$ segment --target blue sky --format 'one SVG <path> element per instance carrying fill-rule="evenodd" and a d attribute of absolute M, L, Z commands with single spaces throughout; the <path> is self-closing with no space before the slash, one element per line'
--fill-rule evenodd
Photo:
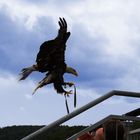
<path fill-rule="evenodd" d="M 0 51 L 1 55 L 0 64 L 0 110 L 1 112 L 0 127 L 11 125 L 36 125 L 48 124 L 67 114 L 63 96 L 56 94 L 56 93 L 51 85 L 38 90 L 36 94 L 32 97 L 32 92 L 36 86 L 37 82 L 42 79 L 44 75 L 40 73 L 34 73 L 25 81 L 21 82 L 17 82 L 18 74 L 22 68 L 32 65 L 35 61 L 36 55 L 39 49 L 40 44 L 46 40 L 53 39 L 57 34 L 59 17 L 65 17 L 68 24 L 68 30 L 72 33 L 67 43 L 66 58 L 67 65 L 74 67 L 79 72 L 79 77 L 76 78 L 69 75 L 64 76 L 66 81 L 74 81 L 77 86 L 77 91 L 78 101 L 77 108 L 91 101 L 112 90 L 126 90 L 140 92 L 140 86 L 140 27 L 139 6 L 140 2 L 136 0 L 130 1 L 132 0 L 91 0 L 65 1 L 47 0 L 36 1 L 18 0 L 0 0 Z M 69 121 L 64 124 L 75 125 L 87 125 L 95 122 L 110 114 L 122 114 L 126 112 L 139 107 L 140 103 L 138 99 L 134 99 L 119 97 L 114 97 L 110 99 Z M 69 99 L 70 110 L 73 111 L 73 95 Z"/>

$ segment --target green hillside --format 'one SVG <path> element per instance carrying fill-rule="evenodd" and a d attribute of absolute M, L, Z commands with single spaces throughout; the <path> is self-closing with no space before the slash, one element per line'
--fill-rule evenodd
<path fill-rule="evenodd" d="M 33 132 L 39 129 L 44 126 L 10 126 L 12 127 L 8 127 L 0 128 L 0 140 L 19 140 L 24 137 Z M 75 126 L 71 127 L 67 126 L 61 126 L 57 127 L 50 131 L 46 134 L 45 134 L 40 137 L 35 139 L 36 140 L 64 140 L 69 137 L 73 134 L 85 128 L 85 126 Z"/>

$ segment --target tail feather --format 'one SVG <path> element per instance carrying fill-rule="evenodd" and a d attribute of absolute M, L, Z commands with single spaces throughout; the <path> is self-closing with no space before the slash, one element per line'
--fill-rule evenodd
<path fill-rule="evenodd" d="M 37 71 L 35 67 L 34 68 L 34 64 L 33 66 L 25 68 L 22 69 L 20 75 L 19 73 L 20 78 L 19 76 L 19 82 L 21 80 L 25 80 L 33 71 Z"/>
<path fill-rule="evenodd" d="M 41 88 L 46 85 L 51 83 L 52 81 L 52 74 L 50 74 L 48 75 L 38 83 L 37 87 L 35 88 L 32 94 L 32 95 L 40 88 Z"/>

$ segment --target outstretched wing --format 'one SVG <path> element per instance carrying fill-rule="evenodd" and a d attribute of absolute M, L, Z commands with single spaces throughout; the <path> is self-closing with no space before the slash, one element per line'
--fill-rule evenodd
<path fill-rule="evenodd" d="M 66 43 L 66 42 L 70 35 L 70 32 L 67 32 L 67 23 L 65 19 L 63 18 L 59 18 L 59 22 L 58 23 L 60 27 L 59 31 L 58 32 L 58 36 L 55 38 L 59 40 L 59 42 Z"/>
<path fill-rule="evenodd" d="M 39 71 L 42 72 L 50 71 L 52 68 L 54 64 L 53 60 L 54 50 L 55 52 L 56 41 L 54 40 L 49 40 L 51 41 L 47 41 L 43 43 L 40 47 L 40 49 L 37 55 L 36 60 L 36 61 L 38 68 Z"/>
<path fill-rule="evenodd" d="M 60 18 L 58 23 L 60 27 L 60 29 L 59 29 L 57 37 L 53 40 L 50 40 L 43 43 L 40 47 L 39 54 L 38 52 L 36 60 L 38 67 L 38 68 L 40 72 L 44 72 L 53 70 L 60 65 L 62 65 L 64 63 L 65 59 L 65 54 L 66 42 L 68 39 L 70 35 L 70 32 L 67 32 L 67 24 L 65 19 L 64 18 Z"/>

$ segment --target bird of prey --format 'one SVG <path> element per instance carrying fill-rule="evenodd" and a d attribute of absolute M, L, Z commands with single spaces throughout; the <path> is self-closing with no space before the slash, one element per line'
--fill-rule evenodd
<path fill-rule="evenodd" d="M 52 40 L 46 41 L 42 44 L 41 43 L 40 49 L 37 55 L 36 59 L 36 63 L 30 67 L 25 68 L 21 70 L 20 76 L 19 80 L 23 80 L 27 78 L 33 71 L 37 71 L 42 73 L 46 73 L 45 78 L 42 79 L 38 84 L 33 93 L 34 94 L 37 89 L 52 83 L 57 93 L 63 94 L 68 96 L 68 95 L 72 93 L 72 90 L 68 91 L 67 91 L 64 89 L 67 85 L 71 87 L 72 86 L 75 84 L 71 82 L 65 82 L 63 77 L 65 73 L 68 73 L 78 76 L 78 74 L 74 68 L 67 66 L 66 62 L 65 61 L 65 57 L 66 43 L 70 35 L 70 32 L 67 31 L 67 23 L 65 19 L 60 17 L 58 23 L 60 28 L 59 28 L 57 37 L 56 38 Z"/>

